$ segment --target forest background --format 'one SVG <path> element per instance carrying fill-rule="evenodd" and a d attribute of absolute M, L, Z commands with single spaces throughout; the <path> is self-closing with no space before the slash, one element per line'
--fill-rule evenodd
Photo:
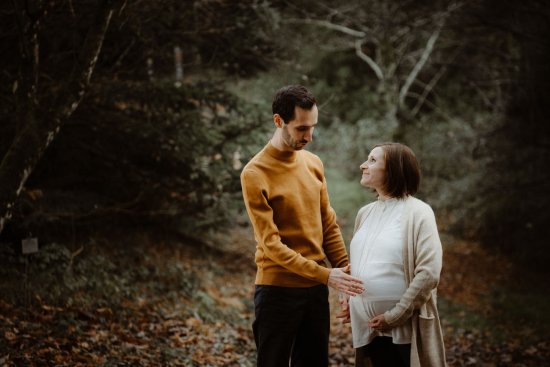
<path fill-rule="evenodd" d="M 310 149 L 324 160 L 331 201 L 348 244 L 356 211 L 375 196 L 359 185 L 359 167 L 375 142 L 400 141 L 412 147 L 421 162 L 423 182 L 418 196 L 434 207 L 446 251 L 459 253 L 448 288 L 470 286 L 480 290 L 476 302 L 443 297 L 449 332 L 457 335 L 481 320 L 526 324 L 512 350 L 532 348 L 529 357 L 547 353 L 547 333 L 540 328 L 550 320 L 542 312 L 550 303 L 548 295 L 549 232 L 550 82 L 550 6 L 544 1 L 425 1 L 338 0 L 264 1 L 257 0 L 159 1 L 62 1 L 24 0 L 0 4 L 0 280 L 1 324 L 0 365 L 54 361 L 59 365 L 84 354 L 82 363 L 113 365 L 132 357 L 132 353 L 101 352 L 83 341 L 79 322 L 112 323 L 136 304 L 160 307 L 167 299 L 186 315 L 184 325 L 166 326 L 167 339 L 177 335 L 183 345 L 158 347 L 150 354 L 176 365 L 217 364 L 189 351 L 194 328 L 239 316 L 218 310 L 220 300 L 205 288 L 205 278 L 229 276 L 242 266 L 252 269 L 253 237 L 241 198 L 239 176 L 243 164 L 266 143 L 274 128 L 271 119 L 271 98 L 277 89 L 286 84 L 303 84 L 313 91 L 319 102 L 320 117 Z M 61 342 L 39 325 L 49 322 L 75 334 Z M 515 365 L 527 357 L 521 352 L 502 357 L 498 365 Z M 252 344 L 245 321 L 235 339 Z M 249 314 L 252 301 L 234 298 L 230 298 Z M 217 263 L 218 259 L 245 260 L 246 265 Z M 468 359 L 454 351 L 456 365 L 468 365 Z M 250 351 L 235 365 L 248 365 L 254 357 Z M 476 256 L 490 259 L 480 270 Z M 470 305 L 483 303 L 481 317 Z M 160 321 L 174 320 L 155 311 Z M 146 343 L 125 339 L 126 343 L 140 346 Z M 31 345 L 36 337 L 43 344 Z M 490 342 L 501 342 L 492 334 Z"/>

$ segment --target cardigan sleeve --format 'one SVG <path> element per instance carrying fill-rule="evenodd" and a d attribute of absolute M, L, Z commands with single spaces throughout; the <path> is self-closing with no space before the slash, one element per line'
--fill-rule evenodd
<path fill-rule="evenodd" d="M 391 326 L 397 326 L 402 324 L 408 320 L 412 315 L 414 311 L 418 309 L 429 300 L 432 290 L 436 288 L 438 284 L 442 265 L 442 248 L 433 211 L 427 204 L 422 203 L 422 207 L 418 207 L 411 211 L 408 218 L 407 239 L 407 248 L 409 252 L 408 264 L 404 264 L 407 272 L 407 267 L 412 268 L 409 285 L 402 297 L 395 307 L 387 311 L 384 315 L 387 323 Z M 412 244 L 412 254 L 411 251 L 411 242 Z"/>

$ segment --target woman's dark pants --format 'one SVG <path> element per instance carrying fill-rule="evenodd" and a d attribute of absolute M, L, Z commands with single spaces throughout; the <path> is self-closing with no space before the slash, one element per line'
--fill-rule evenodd
<path fill-rule="evenodd" d="M 366 365 L 366 359 L 370 359 L 373 367 L 410 367 L 410 358 L 411 344 L 394 344 L 391 337 L 379 336 L 375 338 L 367 345 L 356 349 L 356 366 L 359 367 Z"/>

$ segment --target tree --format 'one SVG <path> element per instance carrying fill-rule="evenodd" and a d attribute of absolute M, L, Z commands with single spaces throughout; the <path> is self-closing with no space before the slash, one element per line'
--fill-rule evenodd
<path fill-rule="evenodd" d="M 428 98 L 445 72 L 447 64 L 452 61 L 443 59 L 433 51 L 448 18 L 460 8 L 461 4 L 430 4 L 407 1 L 387 2 L 372 1 L 368 3 L 358 2 L 326 5 L 315 13 L 304 12 L 303 16 L 282 21 L 296 26 L 311 26 L 328 30 L 327 43 L 337 52 L 352 50 L 356 56 L 370 68 L 370 92 L 377 96 L 377 111 L 384 111 L 382 117 L 387 125 L 393 127 L 393 137 L 402 137 L 404 125 L 417 117 L 422 108 L 428 105 L 430 109 L 434 107 Z"/>
<path fill-rule="evenodd" d="M 486 201 L 482 211 L 482 224 L 479 233 L 485 244 L 502 249 L 535 270 L 546 270 L 550 255 L 547 244 L 550 233 L 547 224 L 550 219 L 547 208 L 550 204 L 550 174 L 547 168 L 550 163 L 550 130 L 547 118 L 550 112 L 549 89 L 547 81 L 550 76 L 550 48 L 546 39 L 550 26 L 550 7 L 544 0 L 520 3 L 509 1 L 497 4 L 486 0 L 470 11 L 483 22 L 485 29 L 501 35 L 500 39 L 507 42 L 509 48 L 508 55 L 517 54 L 517 61 L 509 66 L 494 83 L 499 83 L 505 97 L 502 117 L 498 126 L 483 135 L 485 144 L 481 146 L 481 154 L 487 154 L 492 158 L 487 167 L 487 180 L 482 188 Z M 496 9 L 500 12 L 497 17 L 489 17 Z"/>
<path fill-rule="evenodd" d="M 321 132 L 318 147 L 330 153 L 336 167 L 353 175 L 373 143 L 385 140 L 397 140 L 410 144 L 421 159 L 424 179 L 421 192 L 435 208 L 445 229 L 462 236 L 478 239 L 509 252 L 529 254 L 529 261 L 545 259 L 550 253 L 542 244 L 547 237 L 545 208 L 548 204 L 547 166 L 549 156 L 546 106 L 548 63 L 549 55 L 543 35 L 547 34 L 550 7 L 543 1 L 524 3 L 483 0 L 467 2 L 440 1 L 436 2 L 410 1 L 385 2 L 373 0 L 366 2 L 323 2 L 302 12 L 288 2 L 284 2 L 294 17 L 282 20 L 302 29 L 313 29 L 317 47 L 314 54 L 307 59 L 313 66 L 302 73 L 323 92 L 319 99 L 327 102 L 320 111 L 333 122 L 329 132 Z M 308 31 L 296 43 L 307 44 Z M 525 242 L 529 242 L 529 251 L 522 251 Z"/>
<path fill-rule="evenodd" d="M 0 62 L 10 85 L 1 90 L 1 147 L 11 147 L 2 151 L 0 199 L 0 231 L 21 201 L 16 201 L 30 181 L 39 190 L 42 183 L 65 186 L 79 184 L 92 192 L 107 193 L 94 217 L 106 212 L 126 213 L 129 217 L 140 212 L 181 214 L 181 210 L 165 210 L 166 198 L 175 195 L 179 206 L 197 214 L 196 208 L 213 206 L 221 189 L 236 190 L 231 155 L 215 160 L 213 149 L 238 151 L 235 141 L 257 123 L 257 113 L 247 106 L 248 117 L 240 120 L 241 103 L 219 83 L 227 74 L 250 75 L 269 66 L 269 59 L 274 48 L 268 37 L 270 12 L 268 5 L 256 5 L 252 0 L 203 2 L 199 1 L 123 2 L 86 0 L 78 3 L 29 1 L 2 5 L 2 44 L 5 57 Z M 114 173 L 112 177 L 103 177 L 95 187 L 86 186 L 86 180 L 76 179 L 70 171 L 79 172 L 84 165 L 98 168 L 93 174 Z M 174 81 L 174 50 L 177 46 L 183 50 L 184 79 Z M 221 169 L 232 178 L 219 187 L 223 174 L 216 180 L 213 174 L 201 181 L 221 161 L 231 163 Z M 89 209 L 70 207 L 77 211 L 47 216 L 58 219 L 88 217 Z M 123 153 L 118 148 L 132 137 L 153 150 L 146 152 L 131 144 Z M 162 200 L 156 201 L 143 193 L 162 182 Z M 59 162 L 67 163 L 61 175 L 54 178 L 49 175 Z M 169 165 L 151 162 L 159 154 L 178 164 Z M 119 176 L 121 170 L 130 169 L 131 185 L 124 186 L 124 176 Z M 31 220 L 32 216 L 18 208 L 19 219 Z M 107 192 L 113 177 L 117 190 Z M 116 159 L 128 155 L 131 165 Z M 79 200 L 54 200 L 68 205 Z M 195 142 L 196 146 L 185 145 L 185 138 Z M 193 186 L 199 182 L 203 184 L 198 192 Z M 21 53 L 10 52 L 19 45 Z M 95 83 L 89 83 L 93 71 Z M 95 143 L 90 145 L 89 138 L 96 138 Z M 97 119 L 105 118 L 111 125 Z M 113 165 L 120 170 L 113 173 Z"/>
<path fill-rule="evenodd" d="M 104 0 L 98 3 L 94 18 L 90 25 L 78 54 L 77 64 L 71 77 L 63 88 L 57 92 L 53 100 L 45 100 L 41 98 L 41 82 L 43 78 L 41 67 L 41 26 L 51 6 L 40 1 L 14 2 L 13 14 L 16 18 L 19 43 L 19 53 L 20 65 L 17 79 L 12 83 L 16 102 L 15 121 L 16 127 L 13 142 L 4 154 L 0 167 L 0 234 L 6 222 L 12 215 L 11 211 L 28 178 L 48 147 L 58 134 L 63 125 L 79 105 L 88 87 L 99 56 L 106 33 L 114 13 L 121 5 L 119 1 Z"/>

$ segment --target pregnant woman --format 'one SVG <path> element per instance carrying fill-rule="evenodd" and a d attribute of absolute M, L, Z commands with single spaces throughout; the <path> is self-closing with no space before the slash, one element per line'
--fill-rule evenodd
<path fill-rule="evenodd" d="M 351 275 L 363 280 L 366 290 L 363 294 L 343 301 L 344 317 L 351 319 L 353 345 L 356 350 L 356 366 L 411 366 L 434 367 L 446 366 L 443 340 L 436 302 L 436 290 L 442 265 L 442 249 L 433 212 L 429 205 L 412 196 L 417 192 L 420 180 L 420 171 L 418 161 L 410 148 L 400 143 L 383 143 L 375 146 L 364 163 L 360 166 L 362 173 L 361 184 L 376 191 L 379 198 L 359 210 L 356 220 L 354 236 L 350 245 Z"/>

